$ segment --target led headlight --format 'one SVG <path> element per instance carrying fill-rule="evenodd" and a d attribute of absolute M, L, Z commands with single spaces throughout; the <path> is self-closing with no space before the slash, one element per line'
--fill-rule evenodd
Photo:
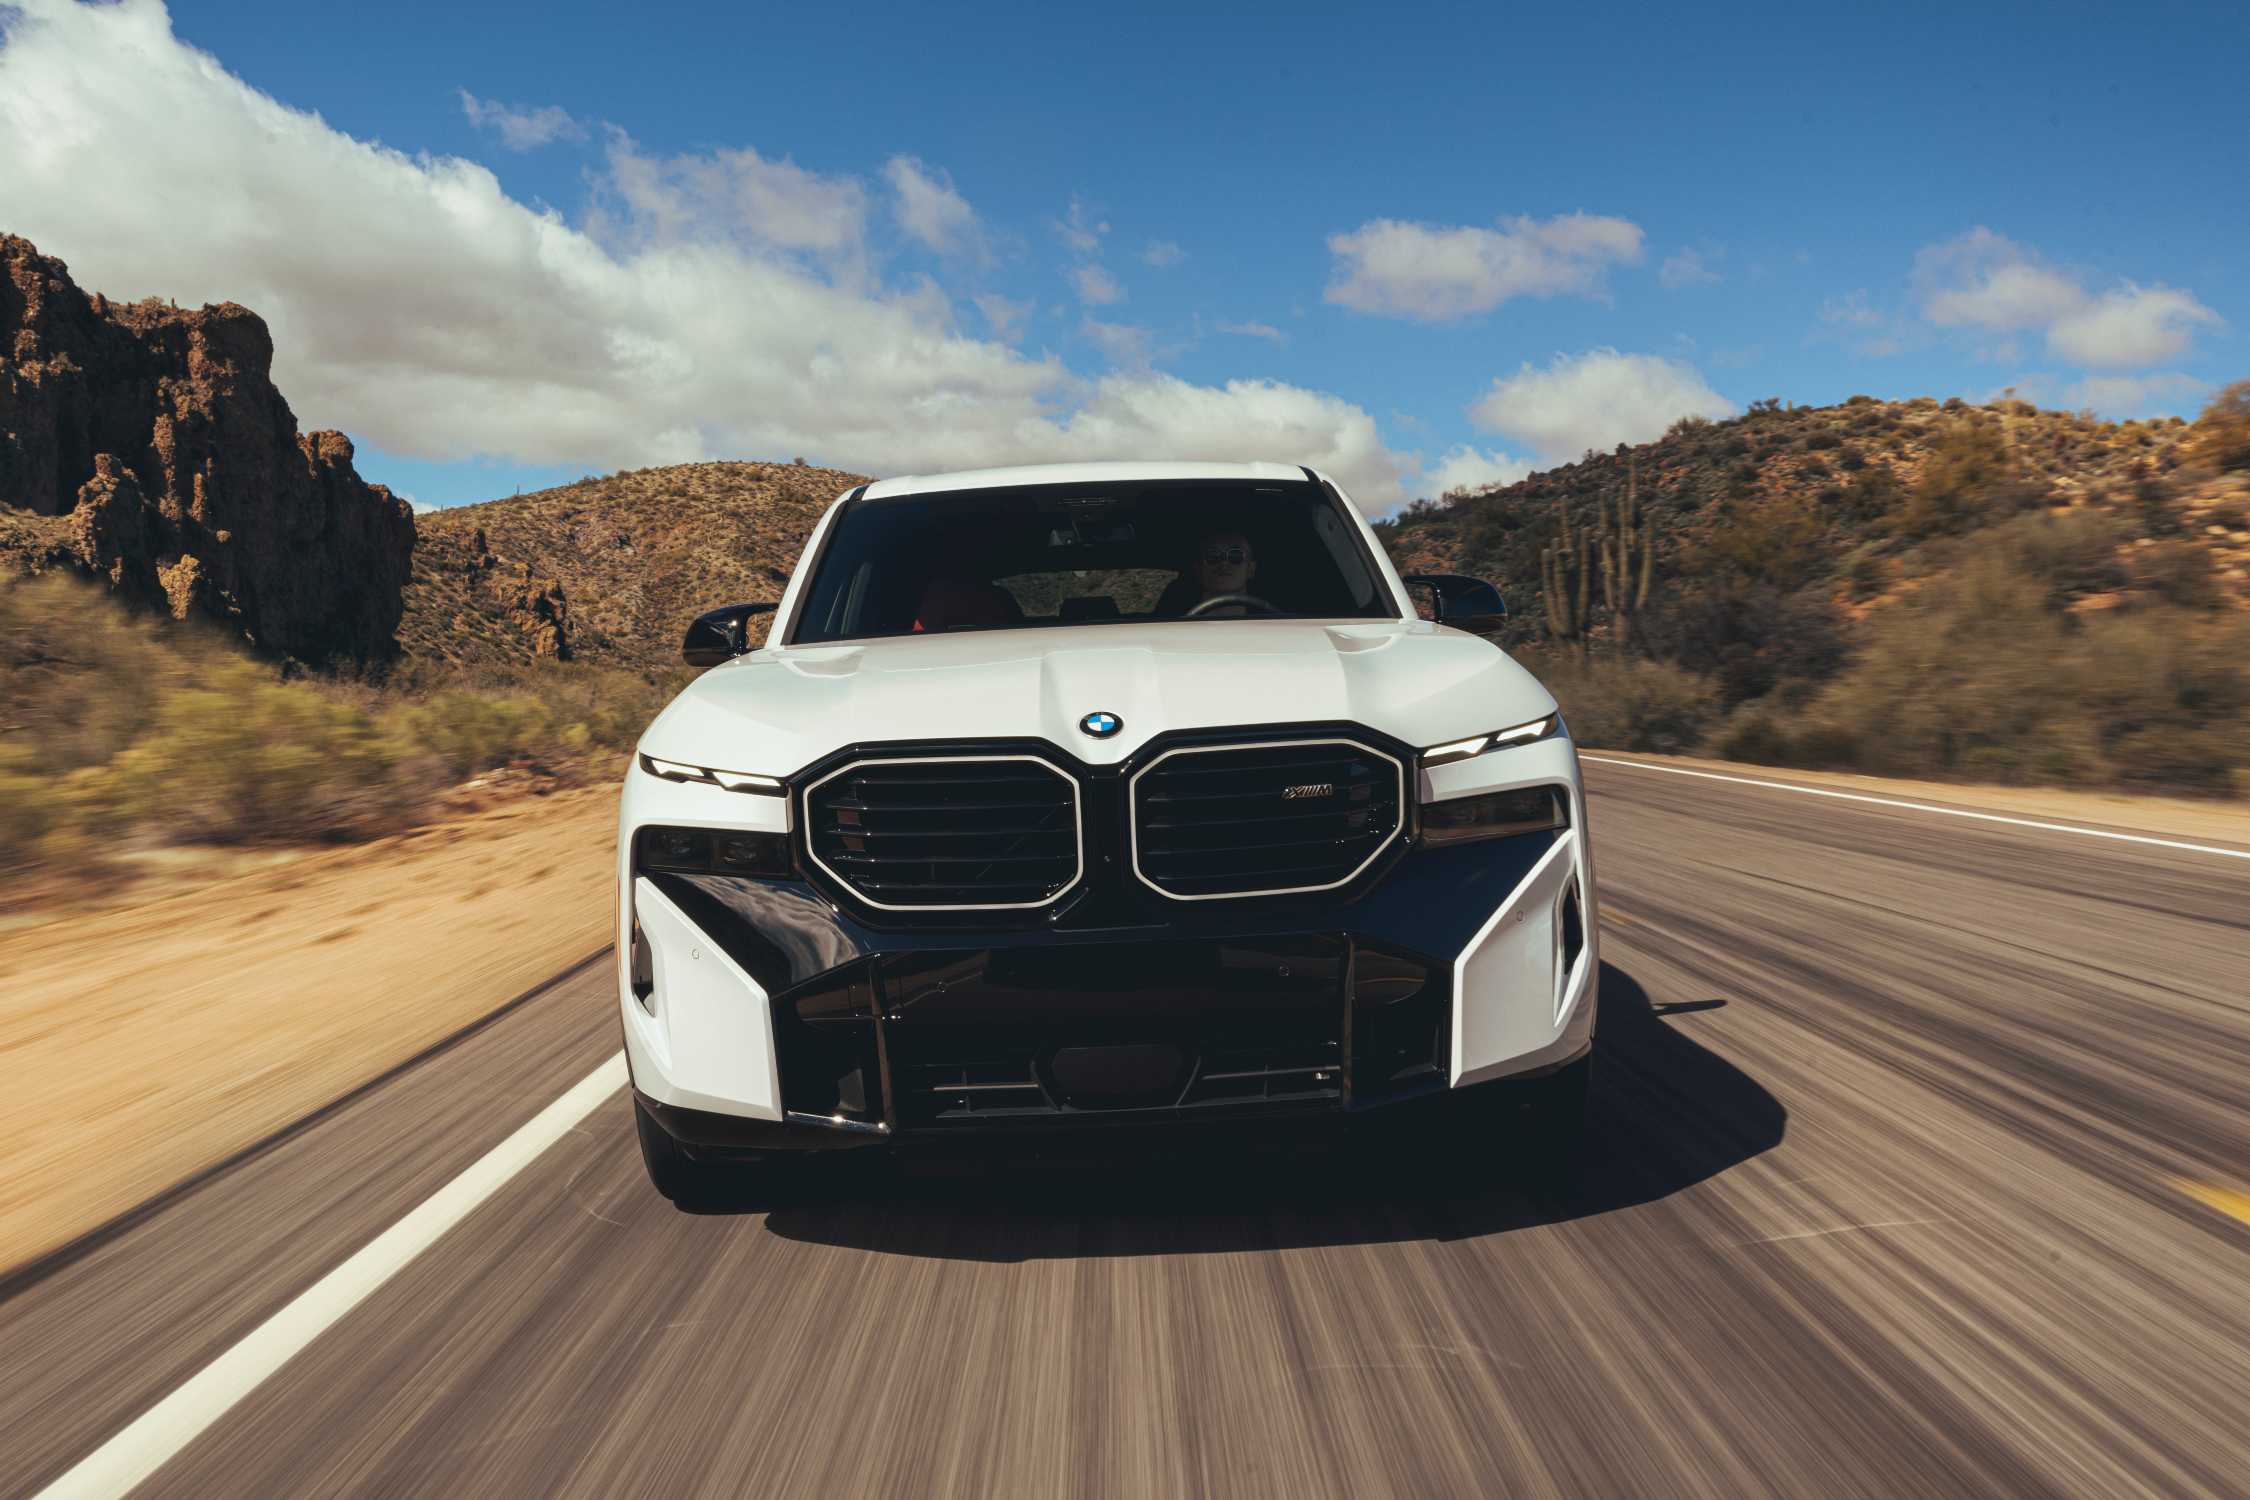
<path fill-rule="evenodd" d="M 786 835 L 776 833 L 651 825 L 636 831 L 633 862 L 639 871 L 730 875 L 789 876 L 794 872 Z"/>
<path fill-rule="evenodd" d="M 1488 752 L 1543 740 L 1562 732 L 1562 721 L 1559 712 L 1499 731 L 1424 749 L 1421 753 L 1422 765 L 1429 766 L 1448 763 Z"/>
<path fill-rule="evenodd" d="M 1438 845 L 1564 830 L 1570 827 L 1569 800 L 1561 786 L 1545 785 L 1422 803 L 1421 834 L 1424 844 Z"/>
<path fill-rule="evenodd" d="M 710 784 L 731 791 L 773 796 L 785 795 L 785 785 L 777 778 L 757 774 L 707 768 L 661 759 L 642 753 L 639 757 L 641 767 L 651 775 L 677 782 Z"/>

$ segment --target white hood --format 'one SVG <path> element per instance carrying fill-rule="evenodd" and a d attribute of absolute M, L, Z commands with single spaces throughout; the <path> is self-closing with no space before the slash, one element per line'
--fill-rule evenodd
<path fill-rule="evenodd" d="M 1441 743 L 1535 719 L 1555 709 L 1554 699 L 1527 671 L 1483 639 L 1419 622 L 1313 623 L 1232 619 L 1219 621 L 1017 629 L 767 649 L 703 674 L 671 703 L 643 736 L 642 749 L 659 757 L 741 771 L 788 775 L 846 745 L 903 740 L 1046 739 L 1088 764 L 1116 763 L 1165 731 L 1319 721 L 1353 721 L 1417 747 Z M 1099 709 L 1120 717 L 1123 730 L 1104 741 L 1079 730 L 1081 718 Z"/>

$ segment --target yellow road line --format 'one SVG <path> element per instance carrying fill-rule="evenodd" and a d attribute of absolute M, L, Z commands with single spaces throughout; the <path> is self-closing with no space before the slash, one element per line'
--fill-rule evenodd
<path fill-rule="evenodd" d="M 2250 1224 L 2250 1193 L 2202 1183 L 2182 1178 L 2176 1178 L 2172 1181 L 2177 1188 L 2207 1206 L 2246 1224 Z"/>

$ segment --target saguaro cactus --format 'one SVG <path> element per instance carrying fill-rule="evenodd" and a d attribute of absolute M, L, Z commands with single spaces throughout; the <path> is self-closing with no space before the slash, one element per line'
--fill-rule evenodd
<path fill-rule="evenodd" d="M 1577 641 L 1583 655 L 1586 648 L 1586 627 L 1589 605 L 1590 552 L 1583 531 L 1573 527 L 1566 505 L 1558 495 L 1556 506 L 1558 524 L 1557 539 L 1541 551 L 1540 560 L 1543 598 L 1549 635 L 1559 641 Z"/>
<path fill-rule="evenodd" d="M 1632 617 L 1645 605 L 1651 585 L 1653 552 L 1647 526 L 1637 499 L 1637 456 L 1628 459 L 1628 487 L 1618 504 L 1615 525 L 1611 524 L 1607 495 L 1598 500 L 1598 527 L 1600 535 L 1600 568 L 1604 603 L 1610 614 L 1617 646 L 1629 645 Z"/>

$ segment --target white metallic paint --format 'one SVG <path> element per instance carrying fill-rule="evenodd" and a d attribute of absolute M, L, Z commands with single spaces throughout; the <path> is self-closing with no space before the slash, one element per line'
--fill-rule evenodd
<path fill-rule="evenodd" d="M 1090 765 L 1118 764 L 1166 731 L 1319 722 L 1352 722 L 1420 747 L 1458 741 L 1554 713 L 1555 700 L 1528 672 L 1486 641 L 1415 618 L 1403 584 L 1349 499 L 1345 502 L 1395 603 L 1397 618 L 1290 621 L 1245 618 L 1024 628 L 766 648 L 700 675 L 651 724 L 638 749 L 661 758 L 786 777 L 848 745 L 901 740 L 1038 738 Z M 632 831 L 648 823 L 788 832 L 793 801 L 661 780 L 630 766 L 619 811 L 618 990 L 635 1084 L 656 1100 L 762 1119 L 780 1119 L 771 1025 L 763 992 L 629 866 Z M 1413 792 L 1430 801 L 1547 782 L 1568 787 L 1573 828 L 1457 957 L 1451 1083 L 1472 1083 L 1566 1060 L 1589 1040 L 1598 1001 L 1599 929 L 1592 857 L 1575 748 L 1561 737 L 1412 771 Z M 1167 478 L 1297 480 L 1302 471 L 1288 465 L 1136 464 L 1050 466 L 887 481 L 869 488 L 871 498 L 1018 484 Z M 1553 898 L 1572 879 L 1580 882 L 1585 949 L 1570 975 L 1556 973 Z M 656 1017 L 630 994 L 629 947 L 637 908 L 659 972 Z M 1120 715 L 1122 731 L 1101 741 L 1079 732 L 1078 720 L 1097 708 Z M 787 586 L 778 618 L 788 630 L 809 570 L 801 568 Z M 803 553 L 815 558 L 840 506 L 829 507 Z"/>

